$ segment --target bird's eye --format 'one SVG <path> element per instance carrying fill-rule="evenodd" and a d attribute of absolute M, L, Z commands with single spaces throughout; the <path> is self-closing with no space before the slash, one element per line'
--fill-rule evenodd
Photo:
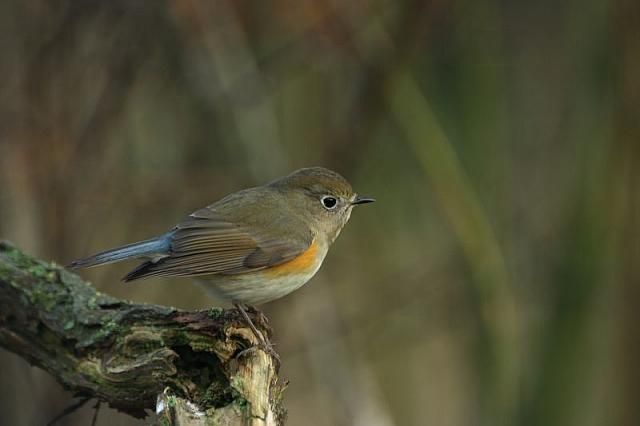
<path fill-rule="evenodd" d="M 324 196 L 320 199 L 322 204 L 326 209 L 330 210 L 334 209 L 337 205 L 337 200 L 335 197 L 329 196 Z"/>

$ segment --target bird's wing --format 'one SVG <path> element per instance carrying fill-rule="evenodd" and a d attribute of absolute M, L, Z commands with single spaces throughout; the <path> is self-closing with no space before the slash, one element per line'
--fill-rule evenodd
<path fill-rule="evenodd" d="M 233 223 L 229 219 L 209 208 L 205 208 L 194 213 L 174 228 L 170 235 L 170 250 L 167 256 L 155 262 L 151 261 L 142 264 L 124 277 L 123 281 L 128 281 L 155 276 L 192 276 L 212 274 L 239 274 L 257 270 L 283 263 L 296 257 L 309 248 L 313 240 L 310 230 L 307 235 L 290 236 L 290 233 L 283 232 L 282 223 L 264 224 Z M 287 239 L 282 237 L 288 235 Z"/>

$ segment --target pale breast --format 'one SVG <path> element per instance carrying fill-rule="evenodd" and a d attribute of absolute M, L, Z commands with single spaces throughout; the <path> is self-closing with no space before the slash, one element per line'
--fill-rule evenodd
<path fill-rule="evenodd" d="M 327 246 L 314 241 L 307 250 L 290 261 L 259 271 L 235 275 L 216 275 L 200 277 L 206 289 L 216 297 L 222 298 L 230 301 L 252 305 L 256 305 L 280 298 L 299 288 L 311 279 L 320 267 L 327 253 Z"/>

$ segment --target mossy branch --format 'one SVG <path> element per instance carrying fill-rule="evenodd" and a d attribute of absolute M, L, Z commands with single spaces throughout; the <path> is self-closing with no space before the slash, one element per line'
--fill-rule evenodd
<path fill-rule="evenodd" d="M 75 394 L 97 398 L 115 408 L 136 417 L 144 417 L 148 410 L 158 410 L 158 422 L 165 424 L 279 425 L 283 423 L 284 413 L 281 403 L 281 394 L 284 387 L 278 383 L 276 361 L 260 349 L 244 350 L 256 343 L 255 337 L 236 310 L 184 311 L 168 307 L 130 303 L 100 293 L 76 275 L 55 264 L 32 259 L 7 242 L 0 241 L 0 345 L 50 373 L 67 389 Z M 254 322 L 267 334 L 269 326 L 260 323 L 260 315 L 255 315 Z"/>

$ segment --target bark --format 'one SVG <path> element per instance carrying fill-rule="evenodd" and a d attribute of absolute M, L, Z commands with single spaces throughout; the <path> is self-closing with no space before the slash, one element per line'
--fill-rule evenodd
<path fill-rule="evenodd" d="M 284 386 L 278 382 L 276 360 L 255 346 L 256 338 L 236 310 L 215 309 L 199 311 L 184 311 L 169 307 L 131 303 L 99 293 L 89 284 L 76 275 L 55 264 L 33 259 L 6 242 L 0 241 L 0 345 L 50 373 L 68 390 L 77 395 L 93 397 L 135 417 L 145 417 L 149 410 L 155 410 L 158 424 L 181 425 L 282 425 L 285 419 L 281 398 Z M 256 312 L 249 311 L 253 321 L 263 333 L 270 333 L 269 327 Z"/>

